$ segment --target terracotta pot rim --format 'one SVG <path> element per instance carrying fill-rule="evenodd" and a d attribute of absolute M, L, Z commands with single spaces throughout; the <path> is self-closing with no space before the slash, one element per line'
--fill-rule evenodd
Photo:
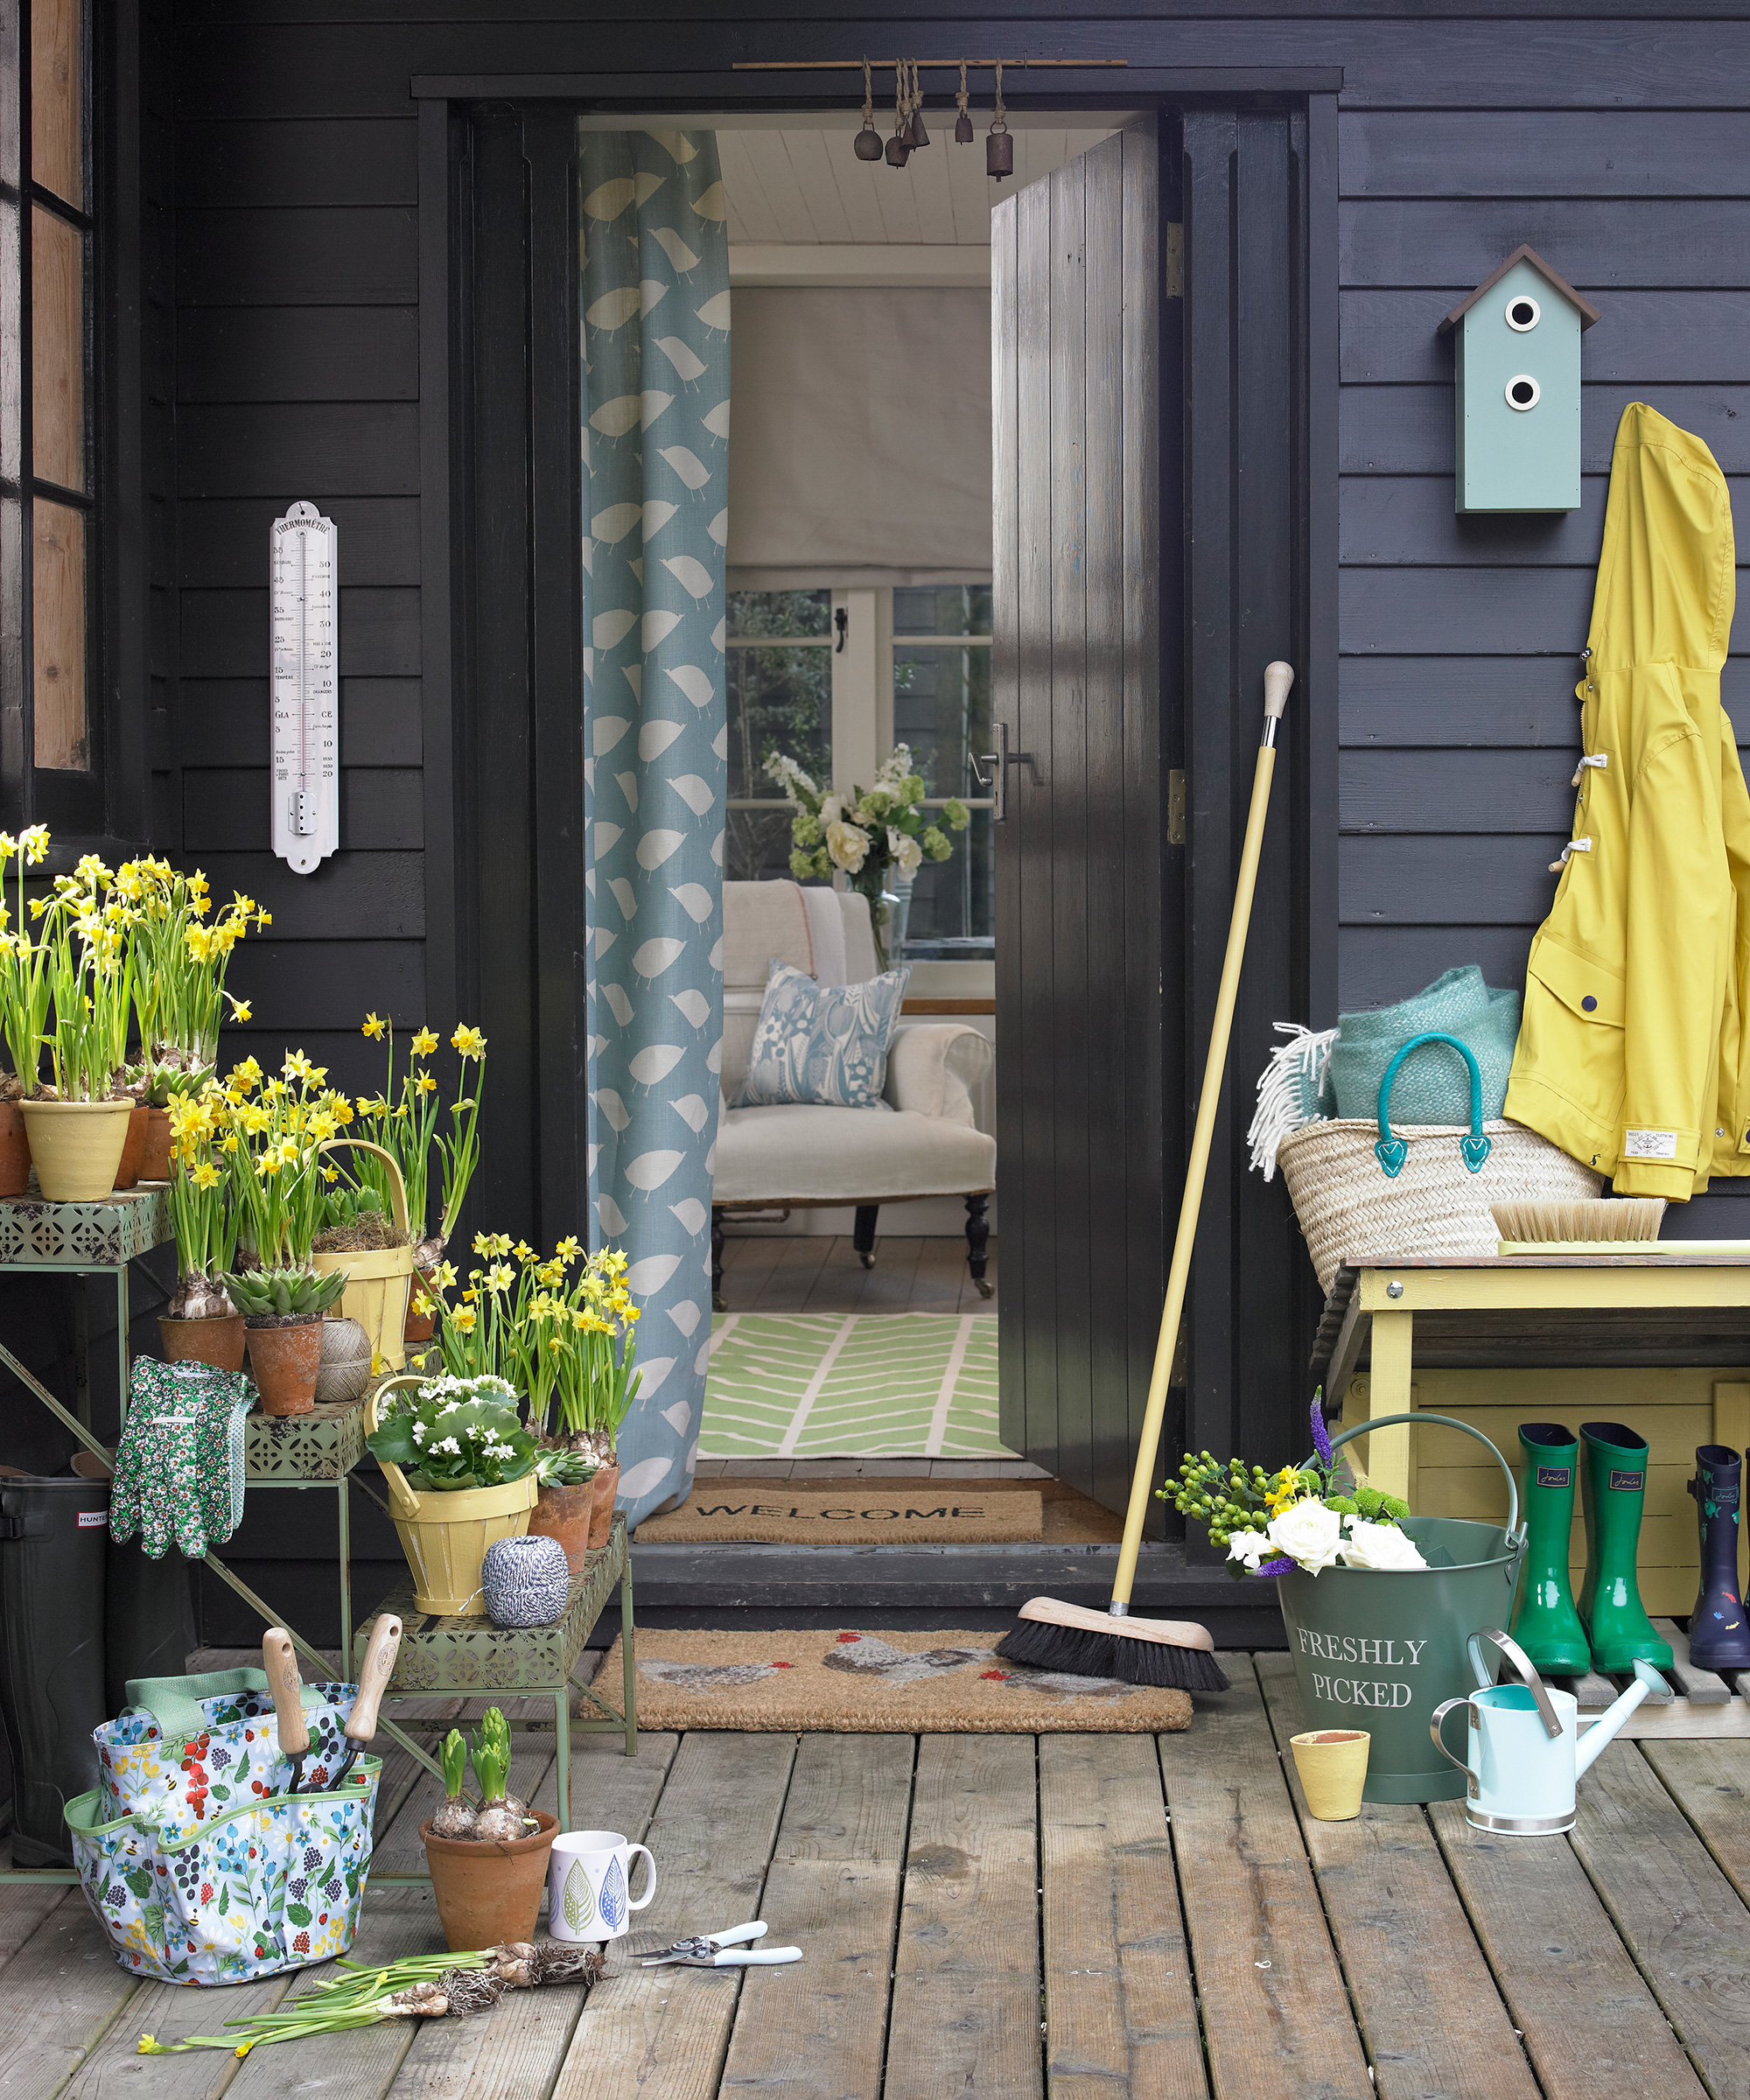
<path fill-rule="evenodd" d="M 158 1316 L 161 1323 L 179 1326 L 200 1326 L 220 1322 L 245 1320 L 245 1315 L 234 1311 L 230 1313 L 194 1316 L 161 1314 Z"/>
<path fill-rule="evenodd" d="M 506 1858 L 525 1857 L 542 1844 L 550 1847 L 558 1830 L 556 1817 L 544 1811 L 533 1810 L 540 1827 L 535 1832 L 514 1841 L 446 1838 L 435 1833 L 430 1817 L 420 1825 L 420 1835 L 427 1849 L 445 1857 L 478 1859 L 494 1852 Z"/>

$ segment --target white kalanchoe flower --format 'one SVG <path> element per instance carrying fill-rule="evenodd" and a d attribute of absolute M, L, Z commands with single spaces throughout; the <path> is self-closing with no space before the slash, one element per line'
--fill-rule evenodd
<path fill-rule="evenodd" d="M 1342 1540 L 1342 1516 L 1318 1500 L 1305 1500 L 1280 1511 L 1268 1525 L 1268 1537 L 1279 1553 L 1293 1559 L 1302 1570 L 1315 1576 L 1324 1568 L 1335 1564 Z"/>
<path fill-rule="evenodd" d="M 1341 1558 L 1346 1566 L 1381 1572 L 1399 1572 L 1426 1568 L 1428 1564 L 1415 1544 L 1396 1524 L 1370 1522 L 1357 1516 L 1348 1519 L 1348 1534 L 1341 1547 Z"/>
<path fill-rule="evenodd" d="M 416 1445 L 422 1443 L 428 1433 L 426 1425 L 416 1420 L 412 1425 L 411 1432 L 412 1439 Z"/>
<path fill-rule="evenodd" d="M 446 1452 L 460 1457 L 460 1445 L 454 1434 L 446 1438 L 434 1442 L 430 1448 L 433 1452 Z"/>

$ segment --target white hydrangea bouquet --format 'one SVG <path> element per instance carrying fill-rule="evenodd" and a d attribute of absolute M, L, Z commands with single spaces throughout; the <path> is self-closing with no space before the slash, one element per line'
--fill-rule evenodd
<path fill-rule="evenodd" d="M 1156 1492 L 1184 1515 L 1206 1522 L 1212 1544 L 1227 1547 L 1230 1573 L 1275 1577 L 1296 1567 L 1314 1576 L 1333 1564 L 1389 1572 L 1420 1569 L 1428 1565 L 1413 1540 L 1400 1528 L 1409 1505 L 1398 1498 L 1340 1477 L 1324 1419 L 1321 1390 L 1311 1403 L 1311 1427 L 1316 1458 L 1306 1466 L 1284 1465 L 1273 1476 L 1236 1457 L 1223 1464 L 1207 1452 L 1184 1456 L 1177 1481 Z"/>
<path fill-rule="evenodd" d="M 887 906 L 882 899 L 889 870 L 910 878 L 926 860 L 946 861 L 954 850 L 950 838 L 924 808 L 927 783 L 914 771 L 911 747 L 901 743 L 877 773 L 872 788 L 822 790 L 792 756 L 774 751 L 765 761 L 765 772 L 780 787 L 793 810 L 791 868 L 797 879 L 828 878 L 836 871 L 868 899 L 882 968 L 898 959 L 886 955 Z M 963 802 L 949 797 L 940 814 L 952 831 L 965 830 L 970 815 Z"/>

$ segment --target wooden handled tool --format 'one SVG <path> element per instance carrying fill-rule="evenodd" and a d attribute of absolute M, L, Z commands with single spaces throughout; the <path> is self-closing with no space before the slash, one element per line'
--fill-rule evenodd
<path fill-rule="evenodd" d="M 391 1614 L 382 1614 L 376 1620 L 360 1671 L 359 1690 L 344 1731 L 349 1747 L 330 1785 L 336 1789 L 343 1784 L 362 1747 L 374 1740 L 380 1703 L 392 1676 L 402 1630 L 402 1620 Z"/>
<path fill-rule="evenodd" d="M 279 1752 L 290 1761 L 294 1771 L 288 1792 L 296 1792 L 301 1783 L 304 1760 L 310 1746 L 310 1736 L 302 1705 L 302 1684 L 291 1639 L 283 1628 L 271 1628 L 262 1640 L 262 1664 L 275 1701 Z"/>

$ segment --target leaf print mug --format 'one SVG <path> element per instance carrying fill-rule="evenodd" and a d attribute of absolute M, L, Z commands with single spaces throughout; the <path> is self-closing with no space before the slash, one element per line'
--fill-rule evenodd
<path fill-rule="evenodd" d="M 645 1845 L 630 1844 L 624 1836 L 608 1830 L 564 1832 L 554 1839 L 549 1870 L 549 1933 L 555 1941 L 601 1942 L 626 1934 L 630 1913 L 643 1909 L 654 1897 L 656 1882 L 655 1861 Z M 640 1853 L 648 1866 L 644 1894 L 634 1902 L 628 1894 L 633 1858 Z"/>

